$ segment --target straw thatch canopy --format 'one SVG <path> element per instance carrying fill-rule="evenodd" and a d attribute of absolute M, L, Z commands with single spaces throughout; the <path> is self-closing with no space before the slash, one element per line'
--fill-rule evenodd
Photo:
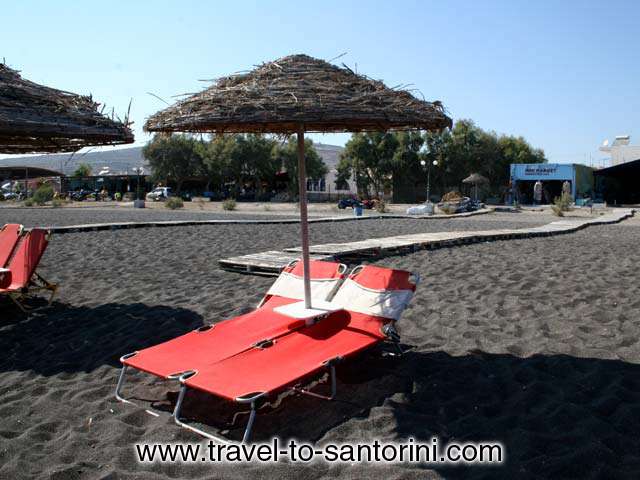
<path fill-rule="evenodd" d="M 488 183 L 489 181 L 487 178 L 477 173 L 473 173 L 461 181 L 464 183 L 469 184 L 477 184 Z"/>
<path fill-rule="evenodd" d="M 98 112 L 99 104 L 93 101 L 91 97 L 78 95 L 40 85 L 23 79 L 18 72 L 0 63 L 0 153 L 19 154 L 75 151 L 85 146 L 133 143 L 134 137 L 127 124 L 106 117 Z"/>
<path fill-rule="evenodd" d="M 145 126 L 146 131 L 179 132 L 202 132 L 207 131 L 237 133 L 274 133 L 287 134 L 297 132 L 302 124 L 306 132 L 378 131 L 415 129 L 438 130 L 451 126 L 452 120 L 445 114 L 441 103 L 419 100 L 406 90 L 388 88 L 381 82 L 356 73 L 347 67 L 342 68 L 305 55 L 292 55 L 264 64 L 249 72 L 220 78 L 210 87 L 181 101 L 149 118 Z"/>

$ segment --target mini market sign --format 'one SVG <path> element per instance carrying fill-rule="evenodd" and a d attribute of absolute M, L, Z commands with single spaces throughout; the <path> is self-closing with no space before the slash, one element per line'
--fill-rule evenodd
<path fill-rule="evenodd" d="M 546 176 L 555 174 L 557 170 L 557 166 L 539 165 L 533 166 L 527 165 L 524 172 L 525 176 Z"/>
<path fill-rule="evenodd" d="M 555 180 L 568 180 L 573 182 L 575 179 L 575 169 L 573 164 L 511 164 L 511 177 L 512 181 L 533 181 L 540 180 L 544 181 Z"/>

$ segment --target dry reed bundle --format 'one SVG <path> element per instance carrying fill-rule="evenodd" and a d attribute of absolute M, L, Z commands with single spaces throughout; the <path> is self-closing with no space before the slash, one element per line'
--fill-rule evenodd
<path fill-rule="evenodd" d="M 89 96 L 82 96 L 37 84 L 24 79 L 14 70 L 0 63 L 0 153 L 20 154 L 75 151 L 86 146 L 132 143 L 134 139 L 133 134 L 129 127 L 128 116 L 123 122 L 104 116 L 98 109 L 99 105 Z"/>
<path fill-rule="evenodd" d="M 387 88 L 383 83 L 354 72 L 346 66 L 342 68 L 306 55 L 292 55 L 264 64 L 249 72 L 220 78 L 211 87 L 180 101 L 150 117 L 145 126 L 146 131 L 178 132 L 263 132 L 286 134 L 299 131 L 301 124 L 306 132 L 337 132 L 403 130 L 417 129 L 436 130 L 451 126 L 451 119 L 445 114 L 441 103 L 418 100 L 407 90 Z"/>

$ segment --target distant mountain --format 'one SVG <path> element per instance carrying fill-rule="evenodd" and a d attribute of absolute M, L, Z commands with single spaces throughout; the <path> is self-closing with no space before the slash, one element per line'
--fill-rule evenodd
<path fill-rule="evenodd" d="M 54 154 L 24 157 L 15 157 L 0 158 L 0 166 L 21 166 L 25 165 L 50 169 L 68 175 L 72 174 L 80 163 L 85 163 L 91 166 L 94 174 L 98 173 L 103 167 L 108 166 L 112 174 L 120 174 L 133 173 L 134 169 L 143 166 L 148 173 L 148 166 L 142 155 L 142 147 L 125 148 L 100 151 L 91 151 L 74 155 L 68 154 Z M 315 143 L 314 146 L 329 169 L 334 169 L 339 160 L 339 156 L 344 148 L 337 146 Z"/>

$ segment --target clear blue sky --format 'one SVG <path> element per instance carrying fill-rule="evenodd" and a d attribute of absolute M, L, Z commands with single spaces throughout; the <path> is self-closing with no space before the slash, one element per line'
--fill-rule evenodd
<path fill-rule="evenodd" d="M 24 1 L 4 2 L 1 10 L 0 57 L 31 80 L 75 92 L 90 94 L 123 114 L 132 98 L 132 114 L 138 144 L 149 138 L 141 131 L 145 118 L 166 105 L 146 93 L 151 92 L 173 103 L 172 95 L 201 90 L 206 84 L 199 81 L 250 68 L 256 64 L 293 53 L 304 53 L 328 60 L 347 51 L 339 60 L 391 86 L 411 82 L 428 100 L 441 100 L 455 119 L 470 118 L 485 129 L 524 136 L 535 146 L 543 148 L 551 162 L 587 162 L 603 157 L 596 151 L 601 140 L 620 134 L 632 134 L 632 143 L 640 143 L 640 65 L 640 2 L 538 1 L 467 2 L 391 1 L 382 2 L 362 1 L 185 1 Z M 344 144 L 346 135 L 316 136 L 325 143 Z"/>

